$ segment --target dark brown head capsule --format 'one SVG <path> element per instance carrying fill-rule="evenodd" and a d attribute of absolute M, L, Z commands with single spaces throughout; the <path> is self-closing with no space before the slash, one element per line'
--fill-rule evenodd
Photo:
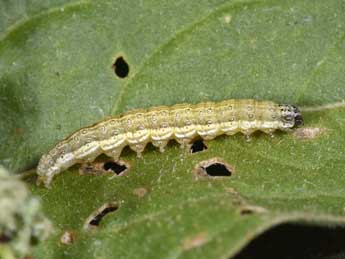
<path fill-rule="evenodd" d="M 303 125 L 304 123 L 300 110 L 295 106 L 286 104 L 280 104 L 279 107 L 280 107 L 282 124 L 282 129 L 293 128 L 295 128 Z"/>

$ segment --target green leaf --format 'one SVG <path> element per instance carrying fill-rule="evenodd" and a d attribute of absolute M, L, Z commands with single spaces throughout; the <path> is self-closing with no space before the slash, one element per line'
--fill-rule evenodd
<path fill-rule="evenodd" d="M 231 257 L 255 237 L 272 226 L 286 222 L 303 222 L 332 225 L 344 224 L 344 190 L 345 178 L 343 174 L 345 109 L 341 102 L 345 96 L 344 2 L 340 0 L 322 1 L 240 1 L 101 1 L 29 3 L 24 7 L 1 0 L 0 10 L 10 10 L 10 19 L 0 18 L 0 162 L 13 170 L 20 171 L 34 166 L 41 155 L 49 150 L 55 143 L 81 127 L 94 123 L 103 118 L 130 109 L 187 102 L 216 101 L 231 98 L 254 98 L 294 104 L 304 107 L 305 128 L 294 133 L 278 133 L 273 139 L 263 134 L 255 134 L 250 143 L 246 143 L 243 136 L 221 137 L 207 143 L 207 151 L 191 154 L 181 149 L 175 144 L 169 145 L 163 154 L 148 146 L 141 160 L 128 150 L 121 157 L 131 165 L 129 171 L 124 176 L 96 175 L 78 175 L 78 166 L 57 176 L 50 190 L 31 185 L 33 192 L 41 196 L 44 208 L 54 224 L 56 232 L 48 242 L 35 249 L 35 257 L 50 258 L 64 256 L 75 258 L 113 257 L 142 258 L 158 257 L 208 258 Z M 219 156 L 234 169 L 232 176 L 220 178 L 198 177 L 192 172 L 198 163 Z M 108 202 L 116 203 L 118 208 L 104 216 L 96 230 L 84 229 L 84 223 L 93 212 Z M 120 55 L 129 65 L 129 75 L 121 79 L 115 75 L 112 65 Z M 72 245 L 57 245 L 63 233 L 70 233 L 75 238 Z"/>

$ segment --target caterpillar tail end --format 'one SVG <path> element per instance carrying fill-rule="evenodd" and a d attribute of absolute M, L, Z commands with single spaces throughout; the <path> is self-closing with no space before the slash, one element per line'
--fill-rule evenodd
<path fill-rule="evenodd" d="M 54 160 L 53 160 L 51 155 L 47 154 L 46 154 L 41 157 L 41 158 L 37 167 L 36 174 L 37 172 L 38 177 L 36 181 L 36 185 L 40 186 L 44 185 L 43 186 L 49 189 L 54 176 L 54 175 L 58 174 L 60 171 L 58 167 L 57 166 L 53 166 L 54 164 Z"/>
<path fill-rule="evenodd" d="M 51 180 L 53 180 L 49 178 L 49 177 L 41 175 L 38 175 L 36 182 L 36 185 L 39 186 L 44 186 L 46 188 L 50 189 L 51 187 Z"/>

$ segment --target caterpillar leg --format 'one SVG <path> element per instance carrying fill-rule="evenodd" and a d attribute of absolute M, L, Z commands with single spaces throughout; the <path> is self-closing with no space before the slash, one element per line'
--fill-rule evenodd
<path fill-rule="evenodd" d="M 142 157 L 142 153 L 144 150 L 146 146 L 146 143 L 139 143 L 137 144 L 129 145 L 131 149 L 137 153 L 137 157 L 140 158 Z"/>
<path fill-rule="evenodd" d="M 192 140 L 191 138 L 176 138 L 176 141 L 180 144 L 180 148 L 183 149 L 188 149 L 191 144 Z"/>
<path fill-rule="evenodd" d="M 45 186 L 45 187 L 50 189 L 51 187 L 50 185 L 51 179 L 48 179 L 48 177 L 43 175 L 39 175 L 37 178 L 36 183 L 37 186 L 43 186 L 41 185 Z"/>
<path fill-rule="evenodd" d="M 118 162 L 122 151 L 122 149 L 121 149 L 116 148 L 112 150 L 105 153 L 108 156 L 112 158 L 114 162 Z"/>
<path fill-rule="evenodd" d="M 152 140 L 152 144 L 156 147 L 158 147 L 160 152 L 164 152 L 165 151 L 165 147 L 168 143 L 168 141 L 166 140 Z"/>
<path fill-rule="evenodd" d="M 245 134 L 246 143 L 247 142 L 251 142 L 251 135 L 249 134 Z"/>
<path fill-rule="evenodd" d="M 263 132 L 267 134 L 272 138 L 274 138 L 274 133 L 275 129 L 271 128 L 266 129 L 262 130 Z"/>
<path fill-rule="evenodd" d="M 241 129 L 241 133 L 243 133 L 245 137 L 246 141 L 247 142 L 251 142 L 251 133 L 252 135 L 255 131 L 254 129 L 250 128 L 242 130 Z"/>

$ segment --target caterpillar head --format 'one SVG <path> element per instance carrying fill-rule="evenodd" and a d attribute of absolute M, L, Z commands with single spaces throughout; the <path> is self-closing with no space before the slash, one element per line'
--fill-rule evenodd
<path fill-rule="evenodd" d="M 281 117 L 283 122 L 283 128 L 294 128 L 302 126 L 304 123 L 300 110 L 295 106 L 286 104 L 283 104 L 279 105 L 281 113 Z"/>

